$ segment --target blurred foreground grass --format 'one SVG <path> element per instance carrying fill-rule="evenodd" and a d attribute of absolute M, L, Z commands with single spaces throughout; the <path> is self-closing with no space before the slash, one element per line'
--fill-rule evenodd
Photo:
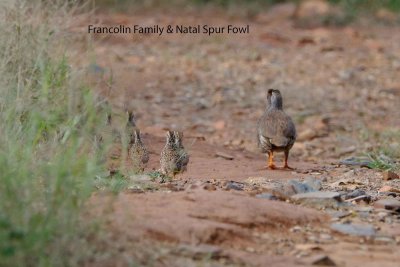
<path fill-rule="evenodd" d="M 151 7 L 165 6 L 180 7 L 209 5 L 219 7 L 230 7 L 234 6 L 243 8 L 268 7 L 277 4 L 291 2 L 297 4 L 308 0 L 173 0 L 169 1 L 157 0 L 95 0 L 98 6 L 102 6 L 113 7 L 117 9 L 121 8 L 122 9 L 128 6 Z M 400 0 L 325 0 L 333 5 L 336 5 L 342 8 L 347 14 L 358 15 L 365 13 L 373 12 L 383 8 L 395 12 L 400 12 Z"/>
<path fill-rule="evenodd" d="M 82 81 L 83 74 L 71 69 L 66 53 L 66 48 L 71 42 L 63 37 L 63 28 L 71 18 L 71 14 L 77 11 L 77 4 L 73 1 L 20 1 L 4 1 L 0 3 L 0 84 L 0 262 L 0 266 L 78 266 L 88 255 L 87 237 L 90 233 L 92 225 L 82 218 L 81 211 L 92 191 L 95 176 L 103 171 L 103 152 L 95 141 L 106 118 L 106 114 L 99 106 L 88 87 Z"/>

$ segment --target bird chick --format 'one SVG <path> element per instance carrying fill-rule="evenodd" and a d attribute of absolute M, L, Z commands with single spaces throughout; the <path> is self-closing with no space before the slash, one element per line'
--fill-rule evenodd
<path fill-rule="evenodd" d="M 161 173 L 168 176 L 172 175 L 174 177 L 180 170 L 179 168 L 181 167 L 179 162 L 180 156 L 179 149 L 176 141 L 174 132 L 172 131 L 168 131 L 166 135 L 166 143 L 161 153 L 160 163 L 161 165 Z"/>
<path fill-rule="evenodd" d="M 134 130 L 130 139 L 129 145 L 128 152 L 133 164 L 133 170 L 136 172 L 143 172 L 145 167 L 145 166 L 149 160 L 149 154 L 144 144 L 141 139 L 140 131 L 138 130 Z"/>
<path fill-rule="evenodd" d="M 295 126 L 291 118 L 284 112 L 282 96 L 279 90 L 269 88 L 267 96 L 267 107 L 264 113 L 258 122 L 257 133 L 258 146 L 262 152 L 268 154 L 268 168 L 272 169 L 276 169 L 273 159 L 273 153 L 276 152 L 283 151 L 285 158 L 284 169 L 293 169 L 288 166 L 288 160 L 289 152 L 296 140 L 296 131 Z"/>
<path fill-rule="evenodd" d="M 183 172 L 187 170 L 187 166 L 189 162 L 189 155 L 185 149 L 183 145 L 183 132 L 175 131 L 174 132 L 175 146 L 176 146 L 178 153 L 179 157 L 177 163 L 177 168 L 179 172 Z"/>

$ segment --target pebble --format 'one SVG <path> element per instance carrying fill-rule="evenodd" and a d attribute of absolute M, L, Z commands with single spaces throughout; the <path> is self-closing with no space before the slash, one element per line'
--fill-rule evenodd
<path fill-rule="evenodd" d="M 218 157 L 225 158 L 223 159 L 229 160 L 233 160 L 234 158 L 235 157 L 231 155 L 223 152 L 217 151 L 219 152 L 216 152 L 215 156 Z"/>
<path fill-rule="evenodd" d="M 336 208 L 338 207 L 340 202 L 341 202 L 340 193 L 336 192 L 324 191 L 315 191 L 317 192 L 312 192 L 300 194 L 293 195 L 291 198 L 295 201 L 306 205 L 315 207 L 320 208 Z"/>
<path fill-rule="evenodd" d="M 347 224 L 333 223 L 335 224 L 331 224 L 330 228 L 335 231 L 338 232 L 345 234 L 356 236 L 374 236 L 375 234 L 375 230 L 373 226 L 371 225 L 365 225 L 351 224 Z"/>
<path fill-rule="evenodd" d="M 317 179 L 313 177 L 307 177 L 303 183 L 304 184 L 308 186 L 308 187 L 313 189 L 313 191 L 318 191 L 322 189 L 322 184 L 321 180 Z"/>
<path fill-rule="evenodd" d="M 297 194 L 310 192 L 317 191 L 314 188 L 306 183 L 303 183 L 296 180 L 290 180 L 288 183 L 289 185 L 293 187 L 294 192 Z"/>
<path fill-rule="evenodd" d="M 329 256 L 323 255 L 317 255 L 312 258 L 310 262 L 312 265 L 325 266 L 336 266 L 336 264 Z"/>
<path fill-rule="evenodd" d="M 278 200 L 278 198 L 272 194 L 268 193 L 260 193 L 262 194 L 258 194 L 254 197 L 259 198 L 271 200 Z"/>
<path fill-rule="evenodd" d="M 385 181 L 390 180 L 399 179 L 399 175 L 391 171 L 384 171 L 383 174 L 383 180 L 387 180 Z"/>
<path fill-rule="evenodd" d="M 357 189 L 351 192 L 346 194 L 344 198 L 347 200 L 347 199 L 351 199 L 361 196 L 366 195 L 366 192 L 363 190 Z"/>
<path fill-rule="evenodd" d="M 395 188 L 390 186 L 384 186 L 377 191 L 379 192 L 387 192 L 400 193 L 400 189 Z"/>
<path fill-rule="evenodd" d="M 378 200 L 378 201 L 374 203 L 374 207 L 377 208 L 382 208 L 388 210 L 392 210 L 398 212 L 400 212 L 400 201 L 395 199 L 389 198 L 385 199 Z"/>
<path fill-rule="evenodd" d="M 367 158 L 361 158 L 351 157 L 340 161 L 339 163 L 342 165 L 355 166 L 365 167 L 369 167 L 371 163 Z"/>
<path fill-rule="evenodd" d="M 230 182 L 226 182 L 228 183 L 226 184 L 224 189 L 227 190 L 232 190 L 243 191 L 244 186 L 245 185 L 237 182 L 232 181 L 228 181 Z"/>

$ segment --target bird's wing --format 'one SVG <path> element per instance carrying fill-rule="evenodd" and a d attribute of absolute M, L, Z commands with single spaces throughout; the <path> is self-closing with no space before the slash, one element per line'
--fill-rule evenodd
<path fill-rule="evenodd" d="M 259 123 L 258 131 L 259 139 L 259 143 L 266 139 L 272 145 L 278 147 L 284 147 L 288 145 L 293 144 L 296 137 L 296 132 L 295 127 L 290 117 L 283 112 L 284 111 L 275 110 L 266 113 L 262 118 Z"/>

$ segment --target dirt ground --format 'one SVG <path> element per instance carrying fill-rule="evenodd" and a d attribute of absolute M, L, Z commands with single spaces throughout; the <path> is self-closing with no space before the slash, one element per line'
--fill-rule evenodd
<path fill-rule="evenodd" d="M 92 199 L 93 215 L 105 217 L 109 237 L 104 239 L 98 258 L 88 265 L 97 266 L 317 266 L 399 266 L 400 224 L 399 207 L 390 210 L 377 204 L 382 199 L 400 199 L 400 179 L 384 181 L 382 171 L 363 167 L 340 164 L 343 159 L 360 155 L 380 146 L 383 141 L 379 136 L 389 130 L 397 131 L 400 124 L 400 79 L 400 37 L 397 26 L 368 23 L 341 27 L 324 27 L 320 25 L 301 25 L 290 19 L 292 6 L 285 5 L 260 13 L 252 19 L 210 11 L 177 13 L 156 11 L 134 15 L 100 12 L 90 19 L 106 25 L 122 24 L 163 25 L 173 24 L 250 25 L 251 31 L 248 35 L 149 35 L 94 35 L 94 49 L 100 93 L 109 99 L 117 111 L 127 107 L 134 111 L 144 141 L 150 152 L 150 161 L 145 172 L 150 173 L 159 168 L 159 156 L 164 143 L 166 129 L 179 129 L 185 133 L 184 143 L 191 156 L 187 172 L 170 181 L 158 181 L 145 174 L 128 176 L 132 186 L 114 198 L 100 191 Z M 267 88 L 276 88 L 282 91 L 285 109 L 295 122 L 299 137 L 291 152 L 289 161 L 295 171 L 266 170 L 266 156 L 258 152 L 256 145 L 256 123 L 265 108 Z M 309 181 L 325 194 L 314 202 L 292 197 L 301 192 L 299 184 Z M 85 32 L 88 21 L 83 19 L 73 31 Z M 327 192 L 337 192 L 340 197 L 329 197 Z M 91 68 L 94 63 L 80 62 Z M 350 230 L 340 230 L 347 226 L 355 226 Z M 400 143 L 390 143 L 396 150 Z M 278 165 L 282 164 L 282 157 L 278 157 Z"/>

